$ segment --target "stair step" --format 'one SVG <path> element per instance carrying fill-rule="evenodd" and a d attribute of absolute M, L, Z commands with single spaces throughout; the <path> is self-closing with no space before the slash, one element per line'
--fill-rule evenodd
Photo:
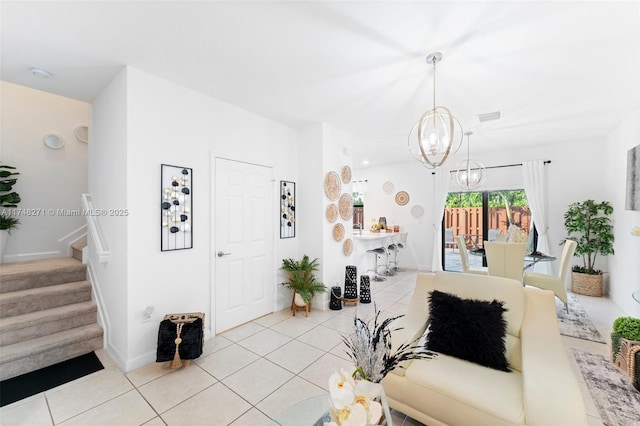
<path fill-rule="evenodd" d="M 78 242 L 71 244 L 72 252 L 72 257 L 77 260 L 81 262 L 83 261 L 82 252 L 83 254 L 83 249 L 87 246 L 87 242 Z"/>
<path fill-rule="evenodd" d="M 28 313 L 91 300 L 91 284 L 87 281 L 77 281 L 68 283 L 7 293 L 0 294 L 0 318 L 5 318 Z"/>
<path fill-rule="evenodd" d="M 10 263 L 0 265 L 0 293 L 6 293 L 59 284 L 63 283 L 81 281 L 86 279 L 86 266 L 76 259 L 70 257 L 22 262 Z"/>
<path fill-rule="evenodd" d="M 0 319 L 0 346 L 5 346 L 40 337 L 50 334 L 73 328 L 94 323 L 97 321 L 97 305 L 91 301 L 83 302 L 54 308 Z"/>
<path fill-rule="evenodd" d="M 94 351 L 103 347 L 103 330 L 97 323 L 67 330 L 30 340 L 2 347 L 0 354 L 0 380 L 4 380 L 60 362 L 78 356 Z"/>

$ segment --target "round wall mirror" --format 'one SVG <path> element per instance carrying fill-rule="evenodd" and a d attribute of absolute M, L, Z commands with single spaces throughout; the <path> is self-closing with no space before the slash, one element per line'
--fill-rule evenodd
<path fill-rule="evenodd" d="M 60 136 L 52 134 L 51 134 L 44 136 L 43 142 L 46 146 L 52 149 L 60 149 L 65 145 L 64 141 Z"/>

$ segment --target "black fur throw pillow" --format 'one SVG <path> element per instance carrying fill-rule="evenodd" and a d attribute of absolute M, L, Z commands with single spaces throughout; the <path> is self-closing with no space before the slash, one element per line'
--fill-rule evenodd
<path fill-rule="evenodd" d="M 503 303 L 494 299 L 490 302 L 471 299 L 463 299 L 454 295 L 434 290 L 429 294 L 430 326 L 427 337 L 427 349 L 445 354 L 479 364 L 494 369 L 510 372 L 505 354 L 506 350 L 505 346 L 506 324 L 502 314 L 507 310 L 503 307 Z"/>
<path fill-rule="evenodd" d="M 181 337 L 182 341 L 178 349 L 180 358 L 184 360 L 197 358 L 202 354 L 203 348 L 203 320 L 199 318 L 190 323 L 184 323 L 181 333 Z M 177 325 L 168 319 L 161 322 L 159 327 L 156 363 L 174 360 L 176 345 L 175 341 L 177 336 Z"/>

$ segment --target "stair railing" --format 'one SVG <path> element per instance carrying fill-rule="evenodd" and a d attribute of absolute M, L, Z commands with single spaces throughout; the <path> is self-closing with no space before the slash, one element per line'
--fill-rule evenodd
<path fill-rule="evenodd" d="M 82 194 L 82 202 L 84 210 L 86 214 L 88 227 L 95 243 L 96 247 L 95 247 L 100 263 L 104 263 L 108 261 L 111 254 L 100 225 L 99 219 L 100 215 L 98 214 L 99 210 L 94 207 L 91 194 Z"/>

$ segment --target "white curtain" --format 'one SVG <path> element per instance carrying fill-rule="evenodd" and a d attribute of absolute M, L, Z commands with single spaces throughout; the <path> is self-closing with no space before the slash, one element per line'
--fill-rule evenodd
<path fill-rule="evenodd" d="M 447 197 L 449 189 L 450 175 L 449 169 L 442 168 L 437 170 L 435 173 L 435 184 L 433 210 L 433 226 L 434 238 L 432 262 L 431 272 L 442 271 L 442 221 Z"/>
<path fill-rule="evenodd" d="M 546 201 L 547 197 L 544 161 L 540 160 L 524 162 L 522 167 L 523 175 L 523 183 L 526 196 L 538 234 L 538 239 L 537 250 L 542 253 L 552 255 L 550 248 L 550 243 L 548 237 L 548 226 Z M 536 272 L 546 273 L 550 273 L 549 262 L 539 262 L 535 267 Z"/>

